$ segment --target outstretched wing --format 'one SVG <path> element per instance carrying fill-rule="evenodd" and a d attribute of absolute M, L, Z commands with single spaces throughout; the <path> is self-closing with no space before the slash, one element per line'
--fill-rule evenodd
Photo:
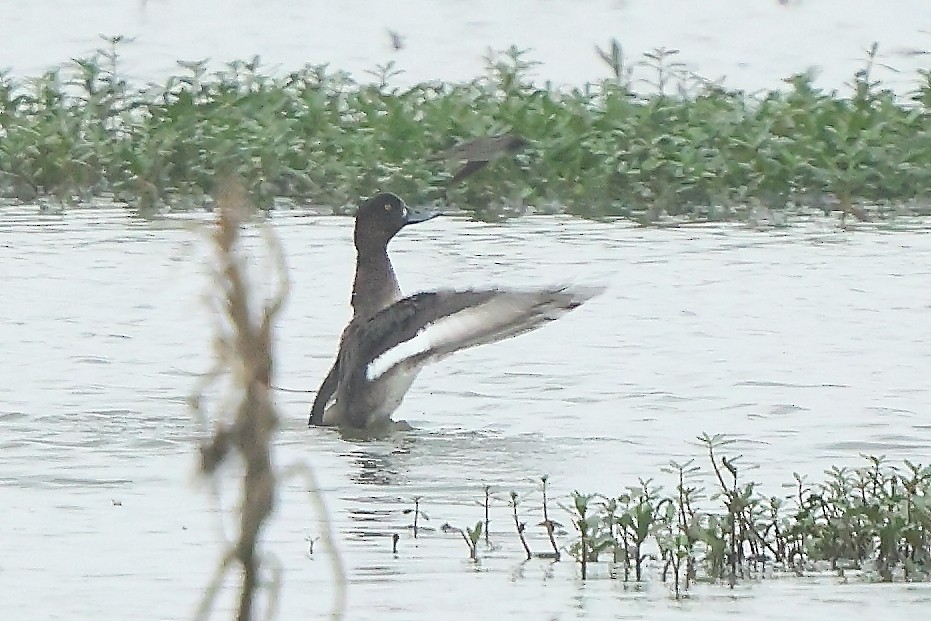
<path fill-rule="evenodd" d="M 364 394 L 373 383 L 392 380 L 396 375 L 410 373 L 422 366 L 460 350 L 513 337 L 536 328 L 559 317 L 600 293 L 602 289 L 573 289 L 562 287 L 535 291 L 498 290 L 440 291 L 421 293 L 402 299 L 369 319 L 353 326 L 348 335 L 347 349 L 354 352 L 352 364 L 342 365 L 341 386 L 349 397 Z"/>
<path fill-rule="evenodd" d="M 451 188 L 473 174 L 480 170 L 488 164 L 488 160 L 479 160 L 475 161 L 469 161 L 459 169 L 447 184 L 447 190 Z"/>

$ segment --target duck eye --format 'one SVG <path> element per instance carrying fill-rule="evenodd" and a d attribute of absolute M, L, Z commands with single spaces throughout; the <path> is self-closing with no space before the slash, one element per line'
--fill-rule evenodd
<path fill-rule="evenodd" d="M 408 211 L 406 207 L 402 207 L 401 211 L 402 217 L 407 218 L 408 214 Z"/>

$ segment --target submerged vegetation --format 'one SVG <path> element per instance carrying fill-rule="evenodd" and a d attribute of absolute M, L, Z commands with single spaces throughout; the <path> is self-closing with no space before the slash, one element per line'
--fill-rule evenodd
<path fill-rule="evenodd" d="M 623 216 L 652 222 L 666 214 L 704 220 L 734 219 L 759 209 L 781 210 L 800 205 L 873 218 L 910 204 L 918 212 L 928 209 L 931 187 L 931 70 L 921 71 L 917 90 L 897 96 L 872 77 L 875 45 L 853 79 L 850 97 L 816 89 L 809 74 L 792 76 L 784 90 L 753 94 L 730 90 L 697 77 L 676 61 L 677 50 L 657 49 L 636 66 L 650 74 L 651 93 L 635 95 L 631 82 L 633 68 L 615 41 L 609 51 L 597 50 L 614 76 L 573 90 L 532 83 L 526 53 L 514 48 L 488 59 L 486 75 L 464 84 L 425 83 L 402 89 L 390 85 L 399 70 L 392 62 L 377 68 L 373 85 L 361 83 L 324 65 L 308 66 L 278 78 L 265 72 L 258 59 L 230 63 L 223 71 L 208 74 L 205 62 L 179 63 L 183 71 L 162 84 L 134 90 L 121 75 L 117 36 L 94 56 L 22 82 L 0 72 L 0 196 L 19 201 L 49 200 L 67 203 L 111 197 L 141 211 L 199 208 L 213 203 L 214 179 L 234 175 L 242 180 L 253 204 L 268 210 L 283 198 L 294 204 L 328 205 L 340 210 L 380 190 L 395 191 L 415 204 L 440 198 L 451 171 L 428 157 L 459 140 L 510 130 L 530 140 L 530 147 L 514 159 L 503 158 L 451 192 L 448 200 L 482 218 L 521 212 L 524 205 L 588 217 Z"/>
<path fill-rule="evenodd" d="M 895 467 L 883 457 L 865 456 L 862 467 L 830 467 L 820 483 L 796 473 L 781 495 L 764 495 L 755 483 L 740 475 L 739 457 L 724 454 L 734 442 L 721 436 L 702 435 L 699 439 L 711 468 L 704 472 L 693 460 L 683 464 L 672 462 L 662 472 L 674 482 L 670 490 L 655 483 L 653 479 L 642 479 L 618 495 L 573 493 L 562 509 L 569 516 L 576 538 L 558 546 L 553 532 L 562 527 L 548 516 L 544 476 L 540 529 L 537 546 L 548 540 L 555 552 L 533 553 L 517 506 L 526 507 L 526 498 L 518 503 L 518 492 L 511 492 L 509 508 L 526 561 L 536 557 L 560 561 L 560 550 L 566 551 L 579 566 L 582 580 L 592 577 L 592 565 L 600 568 L 597 575 L 634 583 L 657 579 L 667 582 L 677 598 L 697 581 L 733 586 L 742 580 L 766 578 L 780 572 L 799 575 L 818 571 L 855 572 L 861 579 L 879 582 L 931 580 L 931 467 L 907 462 Z M 490 532 L 488 516 L 467 531 L 470 559 L 479 559 L 478 535 Z M 444 529 L 463 534 L 462 529 Z"/>

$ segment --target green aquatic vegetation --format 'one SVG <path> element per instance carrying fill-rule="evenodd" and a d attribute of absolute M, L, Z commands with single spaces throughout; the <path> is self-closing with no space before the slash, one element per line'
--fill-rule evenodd
<path fill-rule="evenodd" d="M 668 508 L 670 504 L 669 499 L 659 499 L 658 494 L 660 488 L 653 486 L 651 479 L 645 480 L 641 479 L 638 486 L 628 488 L 628 492 L 617 498 L 624 510 L 616 517 L 613 511 L 607 511 L 605 516 L 608 521 L 606 535 L 600 543 L 604 547 L 611 545 L 611 522 L 616 521 L 621 533 L 621 544 L 624 550 L 625 575 L 629 574 L 629 568 L 632 564 L 635 579 L 638 583 L 643 580 L 644 563 L 649 557 L 645 549 L 648 539 L 661 525 L 661 520 L 669 517 Z"/>
<path fill-rule="evenodd" d="M 868 558 L 881 581 L 893 581 L 896 570 L 901 570 L 904 579 L 927 576 L 931 559 L 928 503 L 931 468 L 904 462 L 906 474 L 899 468 L 886 465 L 885 458 L 869 456 L 867 466 L 854 469 L 833 468 L 827 472 L 829 479 L 811 496 L 816 505 L 816 528 L 809 542 L 808 555 L 813 558 L 829 560 L 835 568 L 842 562 L 849 564 Z"/>
<path fill-rule="evenodd" d="M 673 494 L 645 479 L 616 498 L 573 492 L 571 505 L 564 507 L 571 515 L 580 539 L 568 545 L 585 578 L 602 551 L 614 549 L 612 576 L 625 580 L 643 581 L 647 561 L 657 560 L 662 581 L 671 581 L 677 597 L 697 579 L 735 586 L 741 580 L 764 577 L 777 570 L 802 573 L 824 567 L 839 571 L 857 569 L 870 581 L 928 580 L 931 569 L 931 468 L 905 461 L 902 467 L 889 465 L 884 457 L 864 456 L 867 465 L 856 468 L 830 467 L 822 483 L 813 484 L 796 472 L 789 496 L 763 496 L 754 482 L 741 479 L 740 456 L 728 455 L 735 441 L 719 435 L 698 437 L 707 454 L 713 488 L 708 492 L 698 483 L 704 471 L 692 461 L 681 464 L 672 461 L 662 472 L 676 477 Z"/>
<path fill-rule="evenodd" d="M 694 563 L 696 546 L 701 539 L 701 532 L 697 525 L 694 505 L 699 499 L 700 488 L 692 483 L 701 468 L 694 465 L 694 459 L 682 464 L 671 461 L 668 467 L 661 469 L 666 474 L 673 474 L 676 478 L 675 495 L 667 506 L 667 511 L 656 534 L 656 539 L 661 558 L 664 562 L 662 578 L 665 583 L 669 568 L 673 571 L 675 597 L 679 597 L 682 590 L 688 590 L 691 581 L 695 575 Z"/>
<path fill-rule="evenodd" d="M 671 462 L 660 471 L 674 480 L 670 492 L 652 479 L 642 479 L 617 496 L 575 491 L 560 508 L 567 513 L 578 538 L 560 546 L 554 537 L 559 527 L 547 510 L 548 476 L 540 477 L 542 525 L 555 553 L 532 554 L 525 525 L 517 509 L 522 505 L 517 491 L 510 492 L 510 516 L 518 534 L 525 561 L 543 557 L 558 562 L 564 550 L 579 565 L 582 580 L 590 579 L 593 564 L 607 568 L 610 578 L 641 583 L 654 574 L 670 585 L 675 597 L 682 597 L 696 581 L 736 586 L 741 581 L 766 578 L 776 572 L 857 571 L 868 581 L 928 580 L 931 573 L 931 467 L 904 461 L 902 466 L 889 465 L 884 457 L 863 456 L 867 464 L 858 468 L 830 467 L 819 484 L 795 472 L 785 495 L 762 495 L 757 484 L 747 479 L 741 456 L 730 454 L 737 442 L 722 435 L 703 435 L 698 438 L 711 468 L 704 468 L 693 459 L 683 463 Z M 453 529 L 469 544 L 470 557 L 491 519 L 488 514 L 471 529 Z"/>
<path fill-rule="evenodd" d="M 469 549 L 469 558 L 474 562 L 478 561 L 477 547 L 483 532 L 483 521 L 477 521 L 474 527 L 467 527 L 464 529 L 458 528 L 454 528 L 462 537 Z"/>
<path fill-rule="evenodd" d="M 111 196 L 142 212 L 212 206 L 215 178 L 241 178 L 251 203 L 266 211 L 284 203 L 326 205 L 341 213 L 352 210 L 358 199 L 382 190 L 396 191 L 413 203 L 445 200 L 489 221 L 527 212 L 564 212 L 585 217 L 623 216 L 648 224 L 666 219 L 723 220 L 746 218 L 758 207 L 773 210 L 818 208 L 864 219 L 882 217 L 894 207 L 930 202 L 931 193 L 931 71 L 921 71 L 915 92 L 895 95 L 872 76 L 878 50 L 874 44 L 845 96 L 816 89 L 809 74 L 793 75 L 780 90 L 748 95 L 702 79 L 686 69 L 678 50 L 661 48 L 632 63 L 616 40 L 606 49 L 596 48 L 611 75 L 603 81 L 570 89 L 530 80 L 535 63 L 517 47 L 488 56 L 485 74 L 465 83 L 423 83 L 400 89 L 392 83 L 404 68 L 390 61 L 372 70 L 373 83 L 363 83 L 324 65 L 309 65 L 282 75 L 263 66 L 259 58 L 230 62 L 220 71 L 208 72 L 206 62 L 180 62 L 177 75 L 139 90 L 121 76 L 119 49 L 131 42 L 111 36 L 95 54 L 32 79 L 19 80 L 0 72 L 0 196 L 21 201 L 49 199 L 65 204 Z M 446 193 L 452 171 L 429 157 L 461 140 L 510 130 L 530 141 L 530 147 L 513 158 L 501 158 Z"/>
<path fill-rule="evenodd" d="M 744 456 L 732 454 L 737 441 L 722 435 L 698 436 L 707 466 L 694 459 L 681 463 L 672 461 L 660 471 L 672 484 L 667 488 L 650 478 L 639 480 L 616 495 L 574 491 L 559 507 L 567 514 L 577 537 L 561 545 L 555 536 L 565 534 L 548 510 L 549 477 L 541 476 L 537 489 L 543 502 L 536 506 L 553 552 L 533 554 L 527 537 L 526 498 L 511 490 L 507 509 L 519 537 L 524 562 L 543 558 L 557 563 L 566 555 L 578 564 L 583 581 L 599 575 L 638 585 L 653 576 L 668 584 L 676 599 L 685 595 L 696 581 L 734 587 L 742 581 L 764 579 L 778 572 L 799 574 L 831 570 L 843 574 L 852 570 L 867 581 L 925 581 L 931 579 L 931 467 L 904 461 L 902 465 L 892 465 L 883 457 L 863 456 L 865 464 L 858 467 L 830 466 L 819 483 L 795 472 L 781 495 L 764 495 L 758 484 L 746 477 L 751 468 L 742 464 Z M 490 526 L 494 507 L 490 485 L 483 486 L 485 517 L 470 528 L 444 527 L 444 532 L 457 533 L 467 543 L 471 560 L 477 560 L 477 545 Z M 594 565 L 605 571 L 592 574 Z"/>
<path fill-rule="evenodd" d="M 570 552 L 580 562 L 581 572 L 581 577 L 583 581 L 587 579 L 587 568 L 589 563 L 598 561 L 598 551 L 593 548 L 592 542 L 594 531 L 602 524 L 593 510 L 593 500 L 598 497 L 594 494 L 584 495 L 575 490 L 571 495 L 572 505 L 562 507 L 572 516 L 571 520 L 579 535 L 579 541 L 571 547 Z"/>

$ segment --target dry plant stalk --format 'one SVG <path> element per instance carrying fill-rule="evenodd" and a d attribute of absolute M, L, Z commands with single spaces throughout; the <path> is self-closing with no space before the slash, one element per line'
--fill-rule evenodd
<path fill-rule="evenodd" d="M 270 392 L 273 364 L 271 351 L 273 322 L 280 310 L 287 291 L 286 275 L 282 267 L 280 288 L 274 298 L 265 304 L 258 316 L 254 313 L 241 250 L 239 246 L 242 219 L 247 202 L 242 186 L 234 182 L 223 183 L 223 190 L 217 197 L 218 217 L 213 239 L 217 262 L 217 289 L 221 292 L 216 304 L 220 319 L 216 337 L 217 366 L 204 381 L 208 385 L 227 373 L 237 393 L 235 401 L 228 404 L 232 420 L 218 420 L 212 436 L 201 445 L 201 474 L 210 477 L 234 452 L 239 454 L 244 467 L 243 486 L 239 511 L 239 535 L 225 555 L 201 603 L 198 614 L 199 619 L 207 616 L 224 577 L 235 562 L 242 567 L 242 579 L 237 616 L 238 621 L 253 620 L 260 579 L 261 560 L 257 549 L 260 532 L 275 507 L 277 480 L 271 457 L 272 440 L 279 420 Z M 275 591 L 270 595 L 269 613 L 274 610 L 278 595 Z"/>
<path fill-rule="evenodd" d="M 264 563 L 257 550 L 262 528 L 274 510 L 279 482 L 293 476 L 302 476 L 307 483 L 319 518 L 322 539 L 329 549 L 336 586 L 336 603 L 331 618 L 342 619 L 346 605 L 346 573 L 341 556 L 336 548 L 325 504 L 313 471 L 304 463 L 290 464 L 278 475 L 273 465 L 271 451 L 279 417 L 271 396 L 273 369 L 273 325 L 287 295 L 288 281 L 283 252 L 272 235 L 265 238 L 276 259 L 279 284 L 277 293 L 259 308 L 252 298 L 245 267 L 246 257 L 240 246 L 241 225 L 249 206 L 246 191 L 240 183 L 226 178 L 219 186 L 220 191 L 215 194 L 218 215 L 216 229 L 212 236 L 217 262 L 214 278 L 218 294 L 212 299 L 214 313 L 217 320 L 215 341 L 216 365 L 204 378 L 191 399 L 191 408 L 205 422 L 207 417 L 201 406 L 203 392 L 220 378 L 227 377 L 232 383 L 231 394 L 226 396 L 221 410 L 230 414 L 216 423 L 213 434 L 201 444 L 201 474 L 209 478 L 235 452 L 243 466 L 238 539 L 230 544 L 205 592 L 197 612 L 197 619 L 207 619 L 226 575 L 236 563 L 241 566 L 242 576 L 237 621 L 250 621 L 255 618 L 257 594 L 262 585 L 259 575 Z M 269 619 L 276 615 L 280 582 L 280 567 L 269 563 L 274 558 L 265 558 L 265 566 L 272 575 L 265 616 Z"/>

